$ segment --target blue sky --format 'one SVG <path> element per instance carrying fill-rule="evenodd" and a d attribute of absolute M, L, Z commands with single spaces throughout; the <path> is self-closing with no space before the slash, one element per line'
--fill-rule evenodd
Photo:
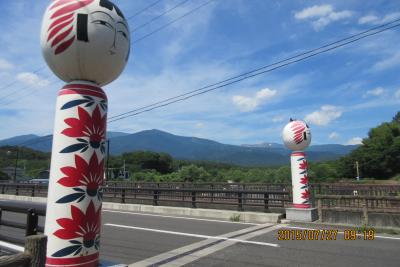
<path fill-rule="evenodd" d="M 178 103 L 136 116 L 109 124 L 108 129 L 112 131 L 135 132 L 148 129 L 159 129 L 179 135 L 200 137 L 233 144 L 251 144 L 263 142 L 281 142 L 281 131 L 290 117 L 307 120 L 311 127 L 314 144 L 336 143 L 343 144 L 355 144 L 368 135 L 368 129 L 384 121 L 389 121 L 399 109 L 400 99 L 400 71 L 399 28 L 391 30 L 297 64 Z M 291 55 L 334 41 L 374 26 L 400 17 L 400 8 L 397 1 L 280 1 L 258 0 L 215 0 L 199 10 L 159 32 L 132 45 L 131 57 L 123 74 L 115 81 L 104 88 L 109 96 L 109 117 L 195 89 L 279 60 Z M 32 72 L 45 65 L 42 58 L 39 41 L 42 14 L 50 1 L 40 0 L 0 1 L 1 14 L 0 23 L 3 33 L 0 37 L 0 87 L 12 83 L 11 87 L 0 89 L 0 139 L 31 133 L 41 135 L 52 133 L 56 95 L 63 83 L 46 68 L 36 73 Z M 207 1 L 203 0 L 190 0 L 169 14 L 132 33 L 134 41 Z M 129 20 L 131 30 L 183 1 L 164 0 L 147 11 Z M 154 1 L 146 0 L 114 0 L 128 18 Z"/>

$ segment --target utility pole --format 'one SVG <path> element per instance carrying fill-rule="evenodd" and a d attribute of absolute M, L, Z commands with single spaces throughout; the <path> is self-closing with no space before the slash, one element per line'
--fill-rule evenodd
<path fill-rule="evenodd" d="M 110 146 L 110 141 L 111 140 L 107 139 L 107 151 L 106 166 L 106 181 L 110 180 L 109 179 L 109 162 Z"/>
<path fill-rule="evenodd" d="M 360 179 L 359 167 L 359 163 L 357 160 L 355 163 L 356 173 L 356 178 L 358 182 Z"/>
<path fill-rule="evenodd" d="M 126 177 L 126 168 L 125 161 L 124 159 L 123 166 L 123 178 L 125 181 Z"/>
<path fill-rule="evenodd" d="M 14 183 L 18 182 L 17 181 L 17 171 L 19 156 L 19 147 L 17 147 L 16 152 L 16 159 L 15 163 L 14 176 Z"/>

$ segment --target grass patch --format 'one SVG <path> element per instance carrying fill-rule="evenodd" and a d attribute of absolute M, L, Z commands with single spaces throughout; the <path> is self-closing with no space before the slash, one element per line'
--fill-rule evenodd
<path fill-rule="evenodd" d="M 234 214 L 230 216 L 229 220 L 233 222 L 239 222 L 240 220 L 240 214 Z"/>

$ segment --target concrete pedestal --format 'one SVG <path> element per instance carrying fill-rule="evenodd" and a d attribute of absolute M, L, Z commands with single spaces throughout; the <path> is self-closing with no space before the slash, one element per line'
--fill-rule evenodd
<path fill-rule="evenodd" d="M 318 212 L 317 208 L 286 208 L 286 219 L 289 220 L 297 221 L 310 222 L 316 221 L 318 218 Z"/>

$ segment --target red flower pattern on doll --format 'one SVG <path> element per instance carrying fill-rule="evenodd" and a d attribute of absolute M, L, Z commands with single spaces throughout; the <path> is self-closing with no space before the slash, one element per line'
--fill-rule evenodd
<path fill-rule="evenodd" d="M 84 108 L 78 106 L 78 118 L 68 118 L 63 121 L 70 127 L 63 130 L 61 133 L 69 137 L 75 137 L 79 143 L 75 144 L 63 149 L 60 153 L 69 153 L 81 150 L 81 152 L 85 152 L 89 147 L 89 146 L 95 149 L 101 148 L 100 149 L 103 154 L 105 150 L 104 146 L 105 140 L 106 119 L 106 115 L 102 116 L 100 110 L 97 105 L 91 116 Z M 90 140 L 83 139 L 82 137 L 88 138 Z"/>
<path fill-rule="evenodd" d="M 96 153 L 93 154 L 88 163 L 76 153 L 75 158 L 75 167 L 68 166 L 61 168 L 62 173 L 66 175 L 57 182 L 63 186 L 70 187 L 85 186 L 87 195 L 93 197 L 97 195 L 101 186 L 103 185 L 104 170 L 103 165 L 104 160 L 98 163 L 98 159 Z"/>
<path fill-rule="evenodd" d="M 308 184 L 308 176 L 307 175 L 303 175 L 305 176 L 300 179 L 300 183 L 305 185 Z"/>
<path fill-rule="evenodd" d="M 100 217 L 101 207 L 96 211 L 95 207 L 92 201 L 91 201 L 87 209 L 86 213 L 83 212 L 78 208 L 72 205 L 71 208 L 71 214 L 72 218 L 61 218 L 56 221 L 62 228 L 53 233 L 54 235 L 61 239 L 68 240 L 79 238 L 83 238 L 82 243 L 84 247 L 89 248 L 94 247 L 96 240 L 100 233 Z"/>
<path fill-rule="evenodd" d="M 302 170 L 307 170 L 308 166 L 308 164 L 307 160 L 302 160 L 304 161 L 300 163 L 299 168 Z"/>
<path fill-rule="evenodd" d="M 305 199 L 309 199 L 310 195 L 310 192 L 307 188 L 305 191 L 300 194 L 302 194 L 301 198 Z"/>
<path fill-rule="evenodd" d="M 62 135 L 63 134 L 70 137 L 88 137 L 91 145 L 93 148 L 97 148 L 100 146 L 100 142 L 105 139 L 105 134 L 106 116 L 102 117 L 98 105 L 94 110 L 92 116 L 84 109 L 78 106 L 78 113 L 79 119 L 75 118 L 71 118 L 65 119 L 65 123 L 71 127 L 62 131 Z"/>

